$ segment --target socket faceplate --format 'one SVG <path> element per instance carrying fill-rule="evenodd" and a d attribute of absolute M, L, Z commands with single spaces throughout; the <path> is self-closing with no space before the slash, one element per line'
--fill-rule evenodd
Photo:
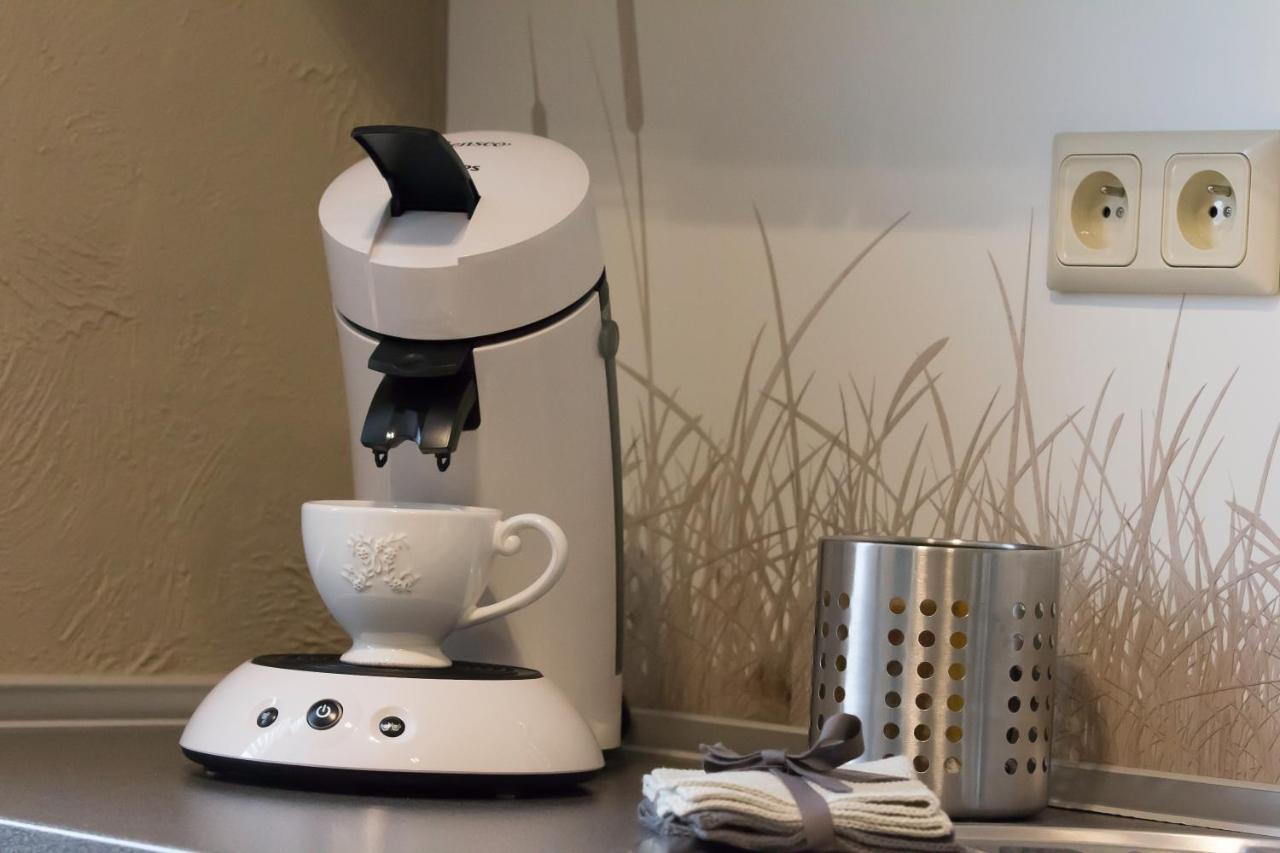
<path fill-rule="evenodd" d="M 1047 276 L 1049 289 L 1065 292 L 1170 293 L 1268 295 L 1280 290 L 1280 131 L 1195 131 L 1181 132 L 1059 134 L 1054 141 L 1050 253 Z M 1074 246 L 1068 236 L 1081 233 L 1079 207 L 1073 222 L 1071 197 L 1082 190 L 1084 199 L 1092 199 L 1092 189 L 1084 185 L 1094 172 L 1067 168 L 1094 158 L 1112 159 L 1126 154 L 1139 161 L 1138 190 L 1127 192 L 1136 231 L 1136 248 L 1128 262 L 1117 265 L 1116 241 L 1079 239 Z M 1122 234 L 1110 222 L 1112 238 Z"/>

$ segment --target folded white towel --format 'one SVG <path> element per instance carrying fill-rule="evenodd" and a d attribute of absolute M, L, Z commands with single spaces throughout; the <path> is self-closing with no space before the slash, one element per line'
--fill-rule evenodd
<path fill-rule="evenodd" d="M 847 783 L 851 790 L 844 792 L 830 792 L 812 785 L 827 801 L 837 833 L 846 828 L 914 838 L 933 838 L 951 834 L 953 827 L 935 795 L 915 777 L 908 758 L 902 756 L 881 760 L 850 763 L 845 768 L 876 774 L 898 777 L 901 781 Z M 699 770 L 657 768 L 643 778 L 643 792 L 659 816 L 671 814 L 681 818 L 698 811 L 714 811 L 744 814 L 774 823 L 781 828 L 796 829 L 802 826 L 799 809 L 784 784 L 771 773 L 756 770 L 709 773 Z"/>

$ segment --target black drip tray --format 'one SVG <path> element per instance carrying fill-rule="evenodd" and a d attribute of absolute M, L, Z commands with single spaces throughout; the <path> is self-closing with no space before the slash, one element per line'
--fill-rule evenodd
<path fill-rule="evenodd" d="M 271 654 L 257 657 L 252 660 L 253 664 L 283 669 L 346 675 L 447 680 L 500 681 L 534 679 L 543 677 L 538 670 L 507 665 L 474 662 L 456 661 L 450 667 L 442 668 L 377 666 L 343 663 L 338 654 Z"/>

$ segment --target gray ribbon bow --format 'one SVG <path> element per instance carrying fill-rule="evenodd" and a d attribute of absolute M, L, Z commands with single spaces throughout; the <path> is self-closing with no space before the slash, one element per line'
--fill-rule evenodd
<path fill-rule="evenodd" d="M 833 716 L 825 722 L 815 743 L 804 752 L 793 754 L 780 750 L 763 750 L 743 755 L 731 751 L 721 743 L 700 746 L 704 771 L 710 773 L 740 770 L 757 770 L 771 773 L 781 781 L 794 799 L 801 816 L 807 848 L 814 850 L 830 850 L 836 847 L 836 835 L 832 816 L 826 800 L 810 783 L 831 792 L 847 792 L 851 790 L 847 782 L 873 782 L 902 781 L 897 777 L 852 770 L 836 770 L 842 765 L 860 756 L 864 750 L 860 720 L 855 716 L 841 713 Z"/>

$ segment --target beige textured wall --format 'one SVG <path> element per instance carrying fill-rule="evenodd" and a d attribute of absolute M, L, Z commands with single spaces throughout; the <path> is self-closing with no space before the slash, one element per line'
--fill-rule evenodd
<path fill-rule="evenodd" d="M 297 0 L 245 3 L 167 1 L 105 3 L 0 2 L 0 673 L 195 673 L 225 670 L 252 653 L 322 645 L 340 636 L 310 587 L 298 537 L 298 503 L 309 498 L 343 496 L 350 488 L 337 354 L 314 208 L 327 181 L 359 154 L 346 132 L 369 121 L 438 124 L 443 114 L 445 3 L 426 0 L 365 4 Z"/>

